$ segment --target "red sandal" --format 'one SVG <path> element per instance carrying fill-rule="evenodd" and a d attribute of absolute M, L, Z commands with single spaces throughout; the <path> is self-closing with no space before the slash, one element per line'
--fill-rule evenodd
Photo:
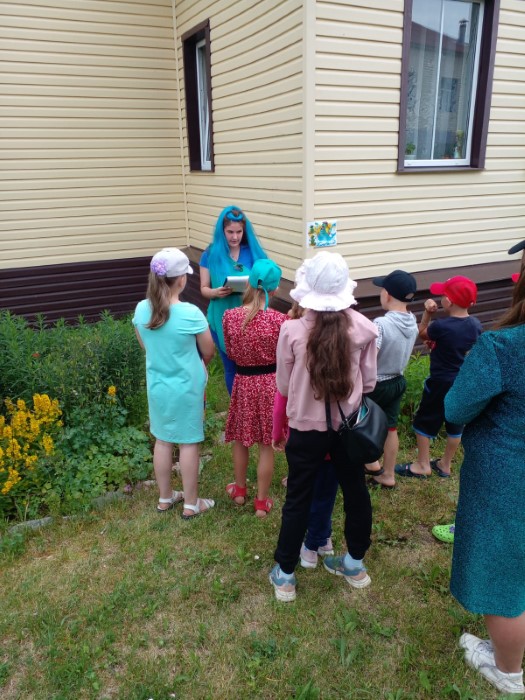
<path fill-rule="evenodd" d="M 254 505 L 255 511 L 264 511 L 265 515 L 261 515 L 257 517 L 265 517 L 270 512 L 272 508 L 274 503 L 271 498 L 259 499 L 256 496 L 254 499 Z"/>
<path fill-rule="evenodd" d="M 247 488 L 245 485 L 244 487 L 238 486 L 234 481 L 226 486 L 226 492 L 233 501 L 235 505 L 244 505 L 245 500 L 241 503 L 238 503 L 234 500 L 239 497 L 245 499 L 247 495 Z"/>

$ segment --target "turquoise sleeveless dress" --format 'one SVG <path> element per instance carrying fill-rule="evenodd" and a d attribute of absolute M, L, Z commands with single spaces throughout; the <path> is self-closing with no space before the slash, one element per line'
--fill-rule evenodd
<path fill-rule="evenodd" d="M 163 326 L 155 330 L 145 328 L 151 317 L 151 308 L 148 300 L 143 300 L 137 305 L 133 319 L 133 325 L 137 328 L 146 350 L 146 373 L 150 426 L 150 430 L 154 437 L 167 442 L 183 444 L 198 443 L 204 440 L 204 393 L 207 380 L 207 373 L 197 349 L 196 335 L 203 332 L 209 327 L 204 315 L 195 305 L 183 302 L 171 305 L 169 319 Z"/>

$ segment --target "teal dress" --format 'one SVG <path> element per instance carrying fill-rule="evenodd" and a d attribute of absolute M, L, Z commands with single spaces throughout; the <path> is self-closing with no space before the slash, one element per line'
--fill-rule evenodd
<path fill-rule="evenodd" d="M 220 350 L 226 354 L 222 322 L 225 311 L 241 306 L 242 302 L 242 293 L 232 293 L 229 296 L 211 299 L 208 306 L 207 316 L 211 330 L 215 333 Z M 249 247 L 243 245 L 240 249 L 239 257 L 236 262 L 230 258 L 228 259 L 231 264 L 228 273 L 231 276 L 248 276 L 250 272 L 254 262 L 253 256 Z M 208 257 L 208 250 L 204 250 L 199 263 L 202 268 L 209 269 L 211 280 L 211 284 L 213 288 L 223 286 L 225 280 L 218 277 L 216 271 L 209 268 Z"/>
<path fill-rule="evenodd" d="M 463 434 L 464 460 L 460 474 L 460 488 L 455 533 L 451 582 L 451 592 L 464 607 L 475 613 L 517 618 L 525 609 L 525 324 L 517 327 L 484 333 L 471 350 L 445 400 L 445 410 L 448 421 L 467 424 Z"/>
<path fill-rule="evenodd" d="M 182 302 L 171 305 L 169 319 L 163 326 L 155 330 L 145 328 L 151 317 L 151 308 L 148 300 L 142 300 L 136 307 L 133 322 L 138 331 L 146 349 L 146 373 L 150 426 L 150 430 L 155 438 L 172 443 L 186 444 L 202 442 L 204 438 L 204 395 L 207 378 L 207 373 L 199 354 L 195 336 L 203 332 L 208 328 L 208 324 L 202 312 L 194 305 Z"/>

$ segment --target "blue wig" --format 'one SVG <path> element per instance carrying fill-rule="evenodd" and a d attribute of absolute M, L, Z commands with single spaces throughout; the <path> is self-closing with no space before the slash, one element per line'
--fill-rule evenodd
<path fill-rule="evenodd" d="M 252 224 L 239 207 L 232 205 L 222 210 L 215 225 L 212 242 L 208 249 L 208 268 L 210 272 L 212 287 L 221 287 L 226 277 L 231 274 L 232 267 L 229 247 L 224 232 L 225 221 L 239 222 L 243 224 L 244 232 L 241 242 L 241 246 L 248 246 L 254 262 L 259 259 L 268 257 L 261 246 L 254 231 Z"/>

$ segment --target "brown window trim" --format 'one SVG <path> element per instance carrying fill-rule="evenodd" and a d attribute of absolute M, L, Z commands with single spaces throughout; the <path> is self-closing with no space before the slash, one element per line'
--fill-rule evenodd
<path fill-rule="evenodd" d="M 405 0 L 403 34 L 401 86 L 397 172 L 401 173 L 412 172 L 452 172 L 468 170 L 484 170 L 487 139 L 490 115 L 490 111 L 500 5 L 500 0 L 485 0 L 480 52 L 478 79 L 472 138 L 471 159 L 470 166 L 405 166 L 406 133 L 405 129 L 407 102 L 408 80 L 408 71 L 410 48 L 410 38 L 412 19 L 413 0 Z"/>
<path fill-rule="evenodd" d="M 213 172 L 215 168 L 214 162 L 212 92 L 211 87 L 211 56 L 210 23 L 208 19 L 183 34 L 181 38 L 183 55 L 185 98 L 190 170 L 202 172 Z M 204 39 L 206 43 L 206 59 L 208 103 L 210 107 L 209 120 L 210 120 L 211 148 L 210 152 L 211 170 L 203 170 L 201 164 L 201 138 L 200 134 L 197 85 L 197 68 L 195 54 L 196 43 Z"/>

